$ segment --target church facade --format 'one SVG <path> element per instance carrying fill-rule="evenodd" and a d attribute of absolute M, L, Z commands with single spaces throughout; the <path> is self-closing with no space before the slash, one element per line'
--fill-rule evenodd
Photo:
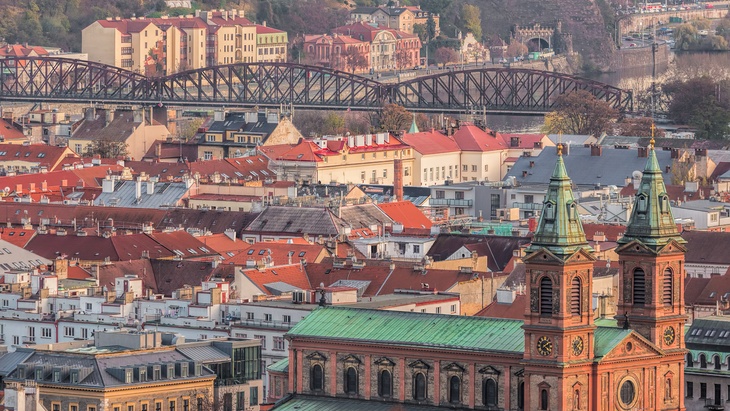
<path fill-rule="evenodd" d="M 346 410 L 348 401 L 357 401 L 359 409 L 384 410 L 396 405 L 405 409 L 430 409 L 435 406 L 452 409 L 521 410 L 684 410 L 684 309 L 683 305 L 684 243 L 675 226 L 661 172 L 651 148 L 627 231 L 617 250 L 622 268 L 616 326 L 596 326 L 593 321 L 591 279 L 595 259 L 584 233 L 562 157 L 558 156 L 535 235 L 525 258 L 527 298 L 524 321 L 334 307 L 320 307 L 291 329 L 286 337 L 290 342 L 289 358 L 270 375 L 289 397 L 274 409 L 296 409 L 306 402 L 317 404 L 320 411 L 328 411 L 327 403 Z"/>

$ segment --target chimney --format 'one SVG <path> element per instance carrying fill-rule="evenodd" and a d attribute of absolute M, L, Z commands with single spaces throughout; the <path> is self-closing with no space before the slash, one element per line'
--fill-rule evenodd
<path fill-rule="evenodd" d="M 672 148 L 671 151 L 671 156 L 670 154 L 671 159 L 678 159 L 679 157 L 679 150 L 675 148 Z"/>
<path fill-rule="evenodd" d="M 114 117 L 114 112 L 112 109 L 108 109 L 106 110 L 105 111 L 105 127 L 109 126 L 112 121 L 113 121 Z"/>
<path fill-rule="evenodd" d="M 237 239 L 236 235 L 236 231 L 233 229 L 229 228 L 224 231 L 224 234 L 230 239 L 235 242 Z"/>
<path fill-rule="evenodd" d="M 403 162 L 400 158 L 394 160 L 394 176 L 393 180 L 394 188 L 394 194 L 396 201 L 403 201 Z"/>
<path fill-rule="evenodd" d="M 55 274 L 59 280 L 63 280 L 68 278 L 68 271 L 69 261 L 66 259 L 56 259 L 54 262 L 54 268 Z"/>
<path fill-rule="evenodd" d="M 153 195 L 154 193 L 155 185 L 154 181 L 150 180 L 151 181 L 147 181 L 147 194 L 149 195 Z"/>
<path fill-rule="evenodd" d="M 263 20 L 265 21 L 262 21 L 262 26 L 267 27 L 267 21 Z"/>
<path fill-rule="evenodd" d="M 695 156 L 698 157 L 706 157 L 707 155 L 707 149 L 695 149 Z"/>
<path fill-rule="evenodd" d="M 536 161 L 531 160 L 529 163 L 529 167 L 532 168 L 534 168 L 535 162 Z"/>
<path fill-rule="evenodd" d="M 528 176 L 528 172 L 527 170 L 523 170 L 522 175 L 523 178 L 526 178 Z"/>
<path fill-rule="evenodd" d="M 35 183 L 29 183 L 29 192 L 34 193 L 35 191 Z"/>
<path fill-rule="evenodd" d="M 138 178 L 135 183 L 136 190 L 135 193 L 136 196 L 135 199 L 138 200 L 141 198 L 142 190 L 142 181 Z"/>
<path fill-rule="evenodd" d="M 19 194 L 23 192 L 23 188 L 22 184 L 16 184 L 16 186 L 15 193 Z"/>
<path fill-rule="evenodd" d="M 648 155 L 648 151 L 647 147 L 639 147 L 638 150 L 638 157 L 641 158 L 646 158 Z"/>
<path fill-rule="evenodd" d="M 671 171 L 671 167 L 672 166 L 668 165 L 666 166 L 665 167 L 665 172 L 668 173 Z"/>
<path fill-rule="evenodd" d="M 595 145 L 591 145 L 591 156 L 601 156 L 602 152 L 602 146 L 593 144 Z"/>
<path fill-rule="evenodd" d="M 47 181 L 44 180 L 41 184 L 41 188 L 43 192 L 48 191 L 48 188 Z"/>
<path fill-rule="evenodd" d="M 65 180 L 61 180 L 61 186 L 63 187 L 67 187 L 68 185 L 68 184 L 67 180 L 63 179 Z"/>

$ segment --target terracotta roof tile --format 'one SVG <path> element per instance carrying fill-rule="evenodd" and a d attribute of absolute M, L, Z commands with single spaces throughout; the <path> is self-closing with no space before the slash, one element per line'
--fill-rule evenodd
<path fill-rule="evenodd" d="M 0 227 L 0 239 L 1 239 L 19 247 L 25 248 L 30 241 L 37 233 L 37 231 L 32 229 L 12 228 L 4 227 Z"/>
<path fill-rule="evenodd" d="M 460 152 L 460 147 L 453 138 L 433 129 L 429 131 L 425 131 L 417 133 L 405 133 L 401 139 L 407 144 L 423 155 L 428 155 L 445 153 Z"/>
<path fill-rule="evenodd" d="M 481 317 L 501 318 L 508 319 L 525 320 L 525 314 L 526 294 L 517 294 L 514 301 L 511 303 L 500 303 L 495 300 L 486 307 L 473 315 Z"/>
<path fill-rule="evenodd" d="M 226 259 L 225 264 L 233 264 L 237 266 L 246 266 L 249 260 L 258 261 L 270 255 L 275 266 L 289 264 L 289 256 L 291 253 L 291 263 L 299 263 L 303 258 L 307 263 L 312 262 L 313 263 L 318 262 L 325 256 L 329 255 L 324 246 L 317 244 L 294 242 L 289 243 L 287 240 L 274 242 L 260 242 L 250 245 L 232 257 Z"/>
<path fill-rule="evenodd" d="M 243 270 L 242 274 L 252 282 L 262 293 L 270 295 L 273 293 L 264 285 L 271 283 L 282 282 L 303 290 L 312 289 L 311 285 L 306 273 L 302 268 L 302 264 L 294 264 L 290 265 L 276 266 L 262 270 L 254 269 Z"/>
<path fill-rule="evenodd" d="M 463 151 L 491 151 L 507 149 L 508 147 L 501 135 L 490 130 L 486 131 L 470 123 L 462 123 L 459 129 L 455 131 L 453 137 L 456 142 Z"/>
<path fill-rule="evenodd" d="M 404 228 L 427 229 L 431 229 L 432 223 L 423 213 L 423 212 L 410 201 L 400 201 L 398 202 L 382 203 L 377 205 L 381 210 L 391 218 L 394 222 L 403 224 Z"/>

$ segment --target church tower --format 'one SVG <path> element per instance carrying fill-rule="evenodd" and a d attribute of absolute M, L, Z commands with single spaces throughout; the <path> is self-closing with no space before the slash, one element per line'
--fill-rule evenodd
<path fill-rule="evenodd" d="M 591 366 L 594 355 L 594 329 L 591 304 L 592 290 L 592 277 L 594 262 L 593 251 L 587 242 L 579 216 L 571 187 L 572 183 L 567 174 L 562 156 L 562 145 L 559 145 L 557 162 L 547 190 L 540 219 L 525 261 L 526 267 L 527 303 L 525 309 L 524 396 L 526 409 L 547 410 L 587 409 L 591 401 Z"/>
<path fill-rule="evenodd" d="M 620 325 L 634 329 L 666 353 L 676 352 L 684 354 L 684 326 L 686 320 L 684 302 L 684 267 L 685 241 L 679 234 L 671 212 L 670 203 L 655 152 L 652 138 L 647 161 L 635 199 L 630 219 L 625 234 L 619 241 L 617 252 L 621 266 L 616 319 Z"/>

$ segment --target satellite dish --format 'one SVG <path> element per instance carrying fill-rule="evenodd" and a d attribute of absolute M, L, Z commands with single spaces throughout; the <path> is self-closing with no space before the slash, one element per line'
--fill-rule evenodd
<path fill-rule="evenodd" d="M 6 186 L 3 191 L 7 194 L 10 193 L 10 189 L 11 191 L 10 187 Z"/>
<path fill-rule="evenodd" d="M 641 171 L 636 170 L 632 173 L 632 177 L 636 179 L 640 179 L 642 176 L 643 175 Z"/>

